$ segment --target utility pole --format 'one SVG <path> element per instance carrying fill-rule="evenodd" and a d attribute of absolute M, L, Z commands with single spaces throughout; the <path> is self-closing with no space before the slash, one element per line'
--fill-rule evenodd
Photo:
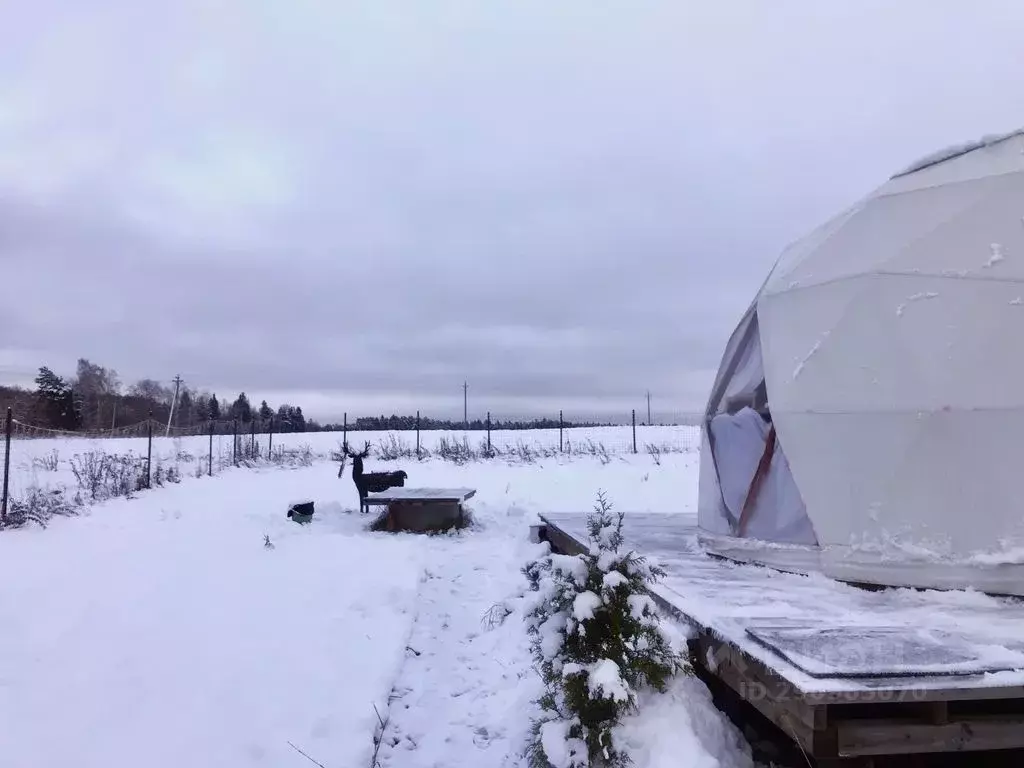
<path fill-rule="evenodd" d="M 651 414 L 651 394 L 649 389 L 646 394 L 647 402 L 647 425 L 650 426 L 652 425 Z"/>
<path fill-rule="evenodd" d="M 464 392 L 464 428 L 468 431 L 468 382 L 464 382 L 463 388 Z"/>
<path fill-rule="evenodd" d="M 176 375 L 174 379 L 175 387 L 170 410 L 165 436 L 169 436 L 169 432 L 173 417 L 179 391 L 182 381 L 180 375 Z"/>

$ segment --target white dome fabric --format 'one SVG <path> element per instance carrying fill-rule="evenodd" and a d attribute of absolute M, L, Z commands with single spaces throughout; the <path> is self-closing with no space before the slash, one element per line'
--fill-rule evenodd
<path fill-rule="evenodd" d="M 973 145 L 970 150 L 902 174 L 783 252 L 743 322 L 746 329 L 754 322 L 771 418 L 817 542 L 820 569 L 838 578 L 882 584 L 975 589 L 1024 595 L 1024 323 L 1024 135 L 1017 133 Z M 701 472 L 700 522 L 710 548 L 724 554 L 742 538 L 743 559 L 777 560 L 779 541 L 739 533 L 734 517 L 724 515 L 717 479 L 724 476 L 712 434 L 704 454 L 719 470 Z M 705 430 L 725 408 L 724 389 L 730 388 L 729 361 L 744 352 L 729 349 L 708 408 Z"/>

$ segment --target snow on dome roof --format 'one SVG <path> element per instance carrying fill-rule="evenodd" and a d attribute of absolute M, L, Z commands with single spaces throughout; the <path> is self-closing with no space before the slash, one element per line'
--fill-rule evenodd
<path fill-rule="evenodd" d="M 932 152 L 916 161 L 891 177 L 893 179 L 910 174 L 930 166 L 938 164 L 978 149 L 988 147 L 1019 135 L 1024 135 L 1024 127 L 1011 132 L 1000 134 L 991 134 L 972 141 L 949 146 L 940 150 Z"/>

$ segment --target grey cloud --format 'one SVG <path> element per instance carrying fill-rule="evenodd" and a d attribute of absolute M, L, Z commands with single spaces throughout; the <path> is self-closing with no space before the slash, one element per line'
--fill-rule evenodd
<path fill-rule="evenodd" d="M 452 391 L 453 383 L 468 376 L 483 393 L 526 396 L 624 395 L 659 379 L 648 372 L 638 385 L 639 371 L 663 363 L 668 350 L 712 349 L 697 326 L 688 334 L 666 325 L 658 302 L 673 302 L 672 290 L 628 268 L 625 287 L 608 280 L 608 271 L 597 266 L 582 271 L 576 281 L 546 280 L 511 272 L 509 281 L 481 279 L 479 272 L 460 281 L 442 280 L 433 284 L 430 267 L 412 280 L 392 285 L 399 272 L 381 272 L 381 281 L 352 284 L 345 260 L 287 269 L 267 258 L 240 264 L 211 253 L 207 261 L 190 254 L 149 259 L 144 249 L 82 265 L 81 254 L 101 252 L 106 236 L 75 230 L 68 243 L 51 235 L 55 228 L 39 220 L 40 242 L 23 241 L 18 250 L 46 253 L 49 269 L 21 289 L 37 303 L 59 301 L 61 311 L 7 325 L 16 341 L 34 348 L 46 344 L 67 355 L 85 354 L 99 360 L 145 359 L 181 371 L 190 380 L 215 381 L 231 378 L 274 390 L 294 386 L 298 370 L 305 388 L 415 391 L 430 395 Z M 119 365 L 121 372 L 142 375 L 145 369 Z M 55 290 L 54 275 L 74 275 Z M 486 263 L 471 268 L 488 273 Z M 118 290 L 128 279 L 131 288 Z"/>
<path fill-rule="evenodd" d="M 918 155 L 946 143 L 1024 123 L 1018 35 L 1024 7 L 991 0 L 981 10 L 950 1 L 815 6 L 798 3 L 684 4 L 517 3 L 501 7 L 450 2 L 414 5 L 238 2 L 150 4 L 98 0 L 72 9 L 57 1 L 20 5 L 0 36 L 0 256 L 15 289 L 0 305 L 0 360 L 38 360 L 66 370 L 80 354 L 120 370 L 123 378 L 183 376 L 194 385 L 319 403 L 322 416 L 421 401 L 456 407 L 459 383 L 468 378 L 479 401 L 550 410 L 554 402 L 638 404 L 648 388 L 672 410 L 699 409 L 727 334 L 782 247 Z"/>

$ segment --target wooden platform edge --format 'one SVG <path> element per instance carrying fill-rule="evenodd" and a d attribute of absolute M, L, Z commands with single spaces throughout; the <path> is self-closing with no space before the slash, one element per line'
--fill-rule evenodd
<path fill-rule="evenodd" d="M 691 628 L 696 636 L 688 642 L 692 665 L 701 667 L 704 672 L 717 678 L 738 696 L 760 712 L 810 754 L 815 752 L 815 731 L 821 731 L 827 728 L 827 713 L 824 707 L 808 704 L 792 685 L 746 654 L 742 650 L 706 629 L 683 612 L 655 589 L 648 591 L 655 603 L 667 613 Z M 585 546 L 542 515 L 545 538 L 554 550 L 564 554 L 580 554 L 588 551 Z M 824 743 L 819 735 L 818 752 L 825 752 L 827 756 L 835 756 L 837 751 Z"/>
<path fill-rule="evenodd" d="M 659 607 L 694 630 L 696 636 L 688 641 L 691 662 L 702 674 L 714 677 L 740 701 L 755 709 L 809 755 L 817 759 L 832 759 L 932 753 L 1024 749 L 1024 686 L 977 688 L 967 693 L 962 690 L 868 689 L 849 692 L 805 692 L 733 643 L 689 617 L 654 589 L 647 590 Z M 564 554 L 582 554 L 588 550 L 584 544 L 541 515 L 542 525 L 541 540 L 547 540 L 554 551 Z"/>

